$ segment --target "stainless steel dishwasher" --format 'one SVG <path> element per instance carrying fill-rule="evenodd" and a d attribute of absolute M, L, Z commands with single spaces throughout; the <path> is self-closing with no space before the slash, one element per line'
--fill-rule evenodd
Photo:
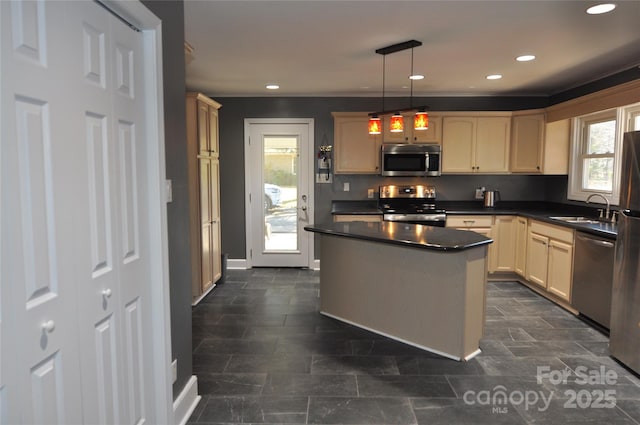
<path fill-rule="evenodd" d="M 579 231 L 576 234 L 572 295 L 572 305 L 583 315 L 609 329 L 610 324 L 612 289 L 615 243 L 610 240 Z"/>

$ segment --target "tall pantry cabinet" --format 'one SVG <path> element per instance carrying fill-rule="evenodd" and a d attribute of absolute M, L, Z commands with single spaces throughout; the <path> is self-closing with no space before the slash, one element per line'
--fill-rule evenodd
<path fill-rule="evenodd" d="M 219 193 L 219 160 L 218 115 L 220 104 L 200 93 L 188 92 L 186 98 L 188 176 L 190 211 L 190 240 L 192 253 L 200 253 L 200 255 L 192 255 L 192 300 L 195 304 L 214 287 L 216 282 L 221 276 L 220 198 Z"/>

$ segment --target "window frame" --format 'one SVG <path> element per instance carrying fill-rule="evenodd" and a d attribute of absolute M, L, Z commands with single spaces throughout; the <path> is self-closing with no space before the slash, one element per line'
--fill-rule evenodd
<path fill-rule="evenodd" d="M 622 107 L 609 109 L 573 118 L 572 126 L 573 130 L 570 155 L 570 164 L 567 195 L 567 199 L 577 201 L 585 201 L 591 195 L 595 193 L 601 194 L 613 205 L 619 205 L 620 193 L 620 181 L 622 146 L 623 134 L 628 131 L 639 130 L 635 125 L 635 119 L 640 116 L 640 102 Z M 583 184 L 583 172 L 585 147 L 588 142 L 586 129 L 588 125 L 604 121 L 614 118 L 616 125 L 613 159 L 613 186 L 611 191 L 584 189 Z M 597 203 L 603 203 L 599 197 L 592 200 Z"/>

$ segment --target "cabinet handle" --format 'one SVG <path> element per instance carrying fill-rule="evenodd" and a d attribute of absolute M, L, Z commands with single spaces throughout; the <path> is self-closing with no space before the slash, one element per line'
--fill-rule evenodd
<path fill-rule="evenodd" d="M 470 224 L 468 225 L 475 223 L 475 220 L 466 220 L 462 221 L 466 224 Z"/>
<path fill-rule="evenodd" d="M 540 170 L 540 166 L 539 165 L 535 167 L 537 168 L 535 169 Z"/>

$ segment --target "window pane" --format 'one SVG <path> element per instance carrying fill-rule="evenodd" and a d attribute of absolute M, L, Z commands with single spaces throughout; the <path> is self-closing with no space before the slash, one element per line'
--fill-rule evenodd
<path fill-rule="evenodd" d="M 608 191 L 612 191 L 613 187 L 613 158 L 588 158 L 584 160 L 583 167 L 583 189 L 587 190 Z"/>
<path fill-rule="evenodd" d="M 587 129 L 588 133 L 587 138 L 587 154 L 595 154 L 614 153 L 616 122 L 614 119 L 609 121 L 600 122 L 588 125 Z"/>

